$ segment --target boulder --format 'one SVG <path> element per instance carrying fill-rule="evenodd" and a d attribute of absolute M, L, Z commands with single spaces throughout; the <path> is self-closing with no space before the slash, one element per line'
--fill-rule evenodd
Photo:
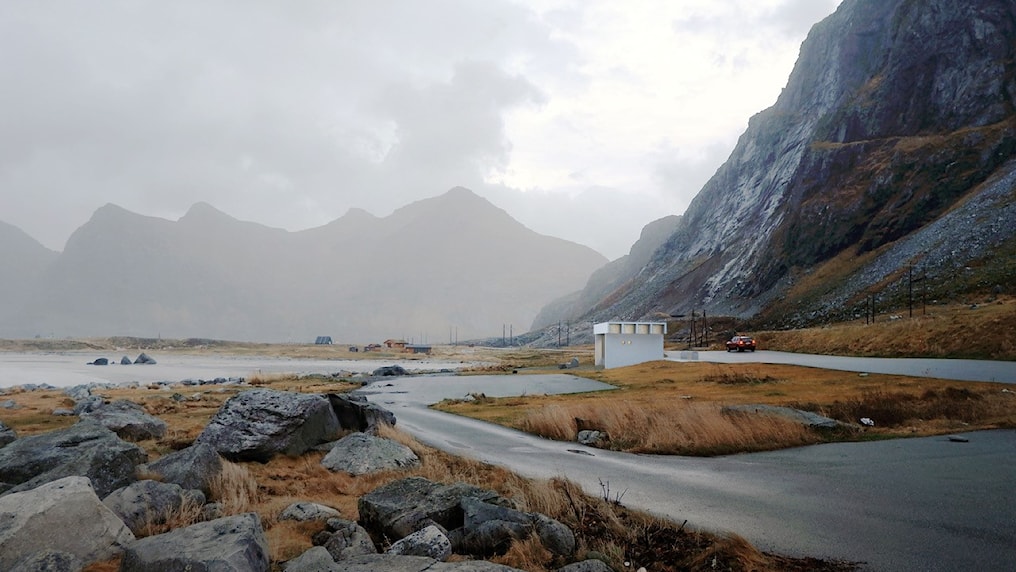
<path fill-rule="evenodd" d="M 98 365 L 104 366 L 109 364 L 109 362 L 108 358 L 98 358 L 93 361 L 88 363 L 87 365 L 93 365 L 100 366 Z"/>
<path fill-rule="evenodd" d="M 134 363 L 137 364 L 154 365 L 157 363 L 155 359 L 152 358 L 145 353 L 141 353 L 135 360 Z"/>
<path fill-rule="evenodd" d="M 90 411 L 81 413 L 80 418 L 94 420 L 111 430 L 124 439 L 135 441 L 160 438 L 165 435 L 167 428 L 166 423 L 157 417 L 147 413 L 142 406 L 128 400 L 118 400 L 107 404 L 104 404 Z"/>
<path fill-rule="evenodd" d="M 429 557 L 439 561 L 445 561 L 452 553 L 451 543 L 446 534 L 436 526 L 430 525 L 394 543 L 385 553 L 389 554 L 423 556 Z"/>
<path fill-rule="evenodd" d="M 377 426 L 383 423 L 393 427 L 396 423 L 396 418 L 392 412 L 376 404 L 369 403 L 365 396 L 357 394 L 337 394 L 331 393 L 327 395 L 342 428 L 354 431 L 376 433 Z"/>
<path fill-rule="evenodd" d="M 605 431 L 593 430 L 584 430 L 577 433 L 577 442 L 584 445 L 595 447 L 599 447 L 610 441 L 609 440 L 609 436 Z"/>
<path fill-rule="evenodd" d="M 135 480 L 136 467 L 147 460 L 147 454 L 136 445 L 122 440 L 112 431 L 93 421 L 83 421 L 67 428 L 21 438 L 0 449 L 0 481 L 10 488 L 2 494 L 32 489 L 42 484 L 69 476 L 84 476 L 89 478 L 96 494 L 103 497 Z"/>
<path fill-rule="evenodd" d="M 0 401 L 0 409 L 16 409 L 20 408 L 16 401 L 8 399 L 9 400 Z"/>
<path fill-rule="evenodd" d="M 297 557 L 286 562 L 283 568 L 284 572 L 338 572 L 340 568 L 326 549 L 321 546 L 316 546 L 309 549 Z"/>
<path fill-rule="evenodd" d="M 45 549 L 21 561 L 7 572 L 77 572 L 83 568 L 83 565 L 79 558 L 69 553 L 57 550 L 49 549 Z"/>
<path fill-rule="evenodd" d="M 133 363 L 129 357 L 127 356 L 123 356 L 120 361 L 121 366 L 122 365 L 130 365 Z"/>
<path fill-rule="evenodd" d="M 496 502 L 506 506 L 510 503 L 493 492 L 463 483 L 441 484 L 419 477 L 410 477 L 385 484 L 362 496 L 358 502 L 360 521 L 367 529 L 393 540 L 398 540 L 432 524 L 438 524 L 447 531 L 460 527 L 463 521 L 462 498 L 474 498 L 479 500 Z"/>
<path fill-rule="evenodd" d="M 845 428 L 854 429 L 852 425 L 848 424 L 811 412 L 788 407 L 759 404 L 743 404 L 739 405 L 730 405 L 723 407 L 722 412 L 740 412 L 776 416 L 793 421 L 810 428 L 825 429 Z"/>
<path fill-rule="evenodd" d="M 338 421 L 328 399 L 318 395 L 262 389 L 254 389 L 239 393 L 225 402 L 196 440 L 196 444 L 204 443 L 213 447 L 218 453 L 231 460 L 266 462 L 277 454 L 300 455 L 315 445 L 335 439 L 340 429 Z"/>
<path fill-rule="evenodd" d="M 341 517 L 340 512 L 333 508 L 320 504 L 311 502 L 297 502 L 290 505 L 279 515 L 278 520 L 295 520 L 301 522 L 320 520 L 328 521 L 328 519 Z"/>
<path fill-rule="evenodd" d="M 93 411 L 105 405 L 105 401 L 101 396 L 89 395 L 76 400 L 73 410 L 73 415 L 80 415 L 84 413 Z"/>
<path fill-rule="evenodd" d="M 140 536 L 151 525 L 164 523 L 175 513 L 187 506 L 199 507 L 205 504 L 205 495 L 199 490 L 185 490 L 178 485 L 150 480 L 141 480 L 119 489 L 104 498 L 102 502 L 127 525 L 136 536 Z"/>
<path fill-rule="evenodd" d="M 108 559 L 120 552 L 125 545 L 134 540 L 134 536 L 124 523 L 100 501 L 87 478 L 74 476 L 56 480 L 33 489 L 0 497 L 0 570 L 10 570 L 20 566 L 24 568 L 31 565 L 30 561 L 45 550 L 63 553 L 75 559 L 81 566 Z M 43 563 L 49 561 L 54 565 L 67 559 L 66 556 L 53 555 L 43 559 Z"/>
<path fill-rule="evenodd" d="M 462 548 L 469 553 L 487 556 L 497 554 L 503 554 L 510 546 L 513 540 L 522 540 L 535 533 L 540 539 L 542 544 L 555 555 L 569 557 L 574 553 L 576 545 L 574 534 L 567 526 L 542 514 L 521 512 L 510 508 L 494 505 L 468 497 L 461 500 L 464 517 L 462 531 Z"/>
<path fill-rule="evenodd" d="M 222 459 L 213 447 L 207 444 L 196 444 L 164 456 L 157 460 L 145 466 L 146 470 L 160 476 L 162 481 L 179 485 L 185 489 L 199 489 L 207 496 L 211 496 L 211 483 L 221 473 L 223 468 Z"/>
<path fill-rule="evenodd" d="M 82 384 L 70 387 L 64 390 L 63 393 L 75 401 L 75 402 L 80 401 L 92 395 L 92 389 L 95 384 Z"/>
<path fill-rule="evenodd" d="M 268 544 L 257 513 L 248 513 L 199 523 L 135 541 L 127 545 L 119 572 L 175 572 L 183 570 L 202 570 L 222 572 L 268 572 L 270 564 Z"/>
<path fill-rule="evenodd" d="M 440 562 L 428 557 L 384 554 L 358 556 L 339 562 L 337 568 L 338 572 L 522 572 L 521 570 L 503 565 L 485 561 Z"/>
<path fill-rule="evenodd" d="M 326 524 L 326 530 L 329 534 L 323 538 L 323 546 L 331 556 L 334 561 L 341 561 L 358 555 L 371 554 L 376 554 L 377 550 L 367 530 L 355 522 L 340 518 L 330 518 Z"/>
<path fill-rule="evenodd" d="M 17 435 L 15 430 L 4 423 L 0 419 L 0 448 L 1 448 L 17 439 Z"/>
<path fill-rule="evenodd" d="M 337 441 L 320 463 L 331 471 L 344 471 L 355 476 L 389 470 L 403 469 L 418 466 L 420 461 L 416 454 L 408 447 L 392 440 L 363 433 L 352 433 Z"/>
<path fill-rule="evenodd" d="M 383 366 L 374 370 L 371 376 L 380 377 L 404 376 L 409 373 L 402 367 L 398 365 L 392 365 L 390 366 Z"/>

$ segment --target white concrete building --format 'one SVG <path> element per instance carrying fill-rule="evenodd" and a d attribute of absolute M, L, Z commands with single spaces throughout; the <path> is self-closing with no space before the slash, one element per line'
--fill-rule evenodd
<path fill-rule="evenodd" d="M 607 369 L 626 366 L 651 361 L 664 359 L 663 340 L 666 330 L 666 322 L 605 322 L 594 325 L 595 356 L 594 361 L 595 366 Z"/>

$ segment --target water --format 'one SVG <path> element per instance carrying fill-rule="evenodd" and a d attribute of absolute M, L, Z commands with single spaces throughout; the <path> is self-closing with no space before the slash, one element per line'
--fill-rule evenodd
<path fill-rule="evenodd" d="M 471 364 L 455 361 L 425 360 L 326 360 L 249 356 L 213 356 L 148 353 L 158 363 L 152 364 L 119 365 L 119 361 L 123 354 L 104 354 L 94 351 L 60 352 L 0 353 L 0 388 L 29 384 L 47 384 L 57 387 L 67 387 L 95 382 L 100 383 L 146 383 L 163 381 L 176 382 L 187 379 L 244 378 L 259 374 L 332 374 L 340 372 L 368 373 L 382 366 L 398 365 L 409 371 L 457 370 Z M 108 358 L 112 365 L 102 366 L 86 365 L 100 356 Z"/>

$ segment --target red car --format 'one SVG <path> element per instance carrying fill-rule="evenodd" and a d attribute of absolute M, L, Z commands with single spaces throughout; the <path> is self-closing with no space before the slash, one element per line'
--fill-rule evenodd
<path fill-rule="evenodd" d="M 733 351 L 750 351 L 754 352 L 756 349 L 756 342 L 751 336 L 735 336 L 725 343 L 728 352 Z"/>

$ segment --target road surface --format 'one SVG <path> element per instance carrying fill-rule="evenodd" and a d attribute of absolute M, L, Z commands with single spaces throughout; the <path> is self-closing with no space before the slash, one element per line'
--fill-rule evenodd
<path fill-rule="evenodd" d="M 1016 559 L 1016 431 L 971 432 L 966 443 L 951 442 L 947 437 L 822 445 L 767 453 L 737 455 L 709 459 L 617 453 L 544 439 L 486 423 L 427 409 L 427 405 L 448 397 L 457 398 L 475 392 L 492 396 L 606 390 L 611 386 L 567 375 L 545 376 L 408 377 L 371 384 L 363 389 L 370 400 L 392 409 L 400 427 L 427 444 L 457 454 L 504 466 L 522 475 L 537 478 L 564 476 L 582 486 L 588 493 L 599 496 L 608 488 L 610 499 L 621 494 L 621 502 L 701 529 L 736 532 L 762 549 L 790 555 L 862 561 L 866 570 L 897 571 L 1011 570 Z"/>
<path fill-rule="evenodd" d="M 719 363 L 757 363 L 788 364 L 847 371 L 905 375 L 967 381 L 983 381 L 1009 383 L 1016 383 L 1016 362 L 1006 361 L 917 358 L 880 358 L 831 356 L 760 350 L 755 352 L 698 351 L 665 351 L 666 358 L 673 361 L 703 361 Z"/>

